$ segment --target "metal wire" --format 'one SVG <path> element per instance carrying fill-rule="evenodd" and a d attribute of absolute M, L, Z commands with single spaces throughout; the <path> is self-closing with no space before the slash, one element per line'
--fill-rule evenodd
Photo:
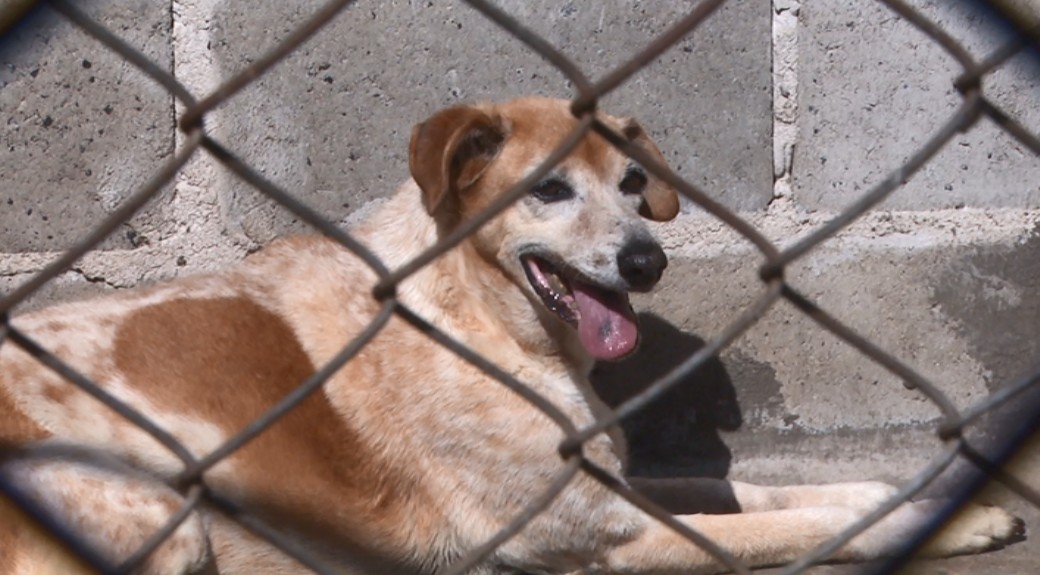
<path fill-rule="evenodd" d="M 979 449 L 963 437 L 981 417 L 996 414 L 1014 398 L 1040 390 L 1040 365 L 966 409 L 960 411 L 937 385 L 900 359 L 842 323 L 783 281 L 785 268 L 836 235 L 897 190 L 960 133 L 968 130 L 983 116 L 1040 157 L 1040 138 L 985 97 L 983 79 L 1036 42 L 1040 28 L 1023 31 L 980 62 L 938 23 L 900 0 L 879 0 L 949 54 L 963 70 L 952 81 L 963 99 L 958 109 L 908 160 L 826 223 L 782 251 L 751 224 L 597 119 L 596 104 L 708 20 L 726 0 L 702 0 L 681 20 L 598 81 L 593 81 L 563 52 L 498 7 L 482 0 L 467 0 L 467 4 L 554 66 L 576 87 L 571 109 L 579 122 L 535 171 L 414 259 L 393 271 L 355 238 L 267 178 L 206 132 L 205 117 L 282 61 L 334 19 L 349 17 L 350 0 L 331 0 L 279 44 L 199 100 L 170 73 L 66 0 L 51 0 L 49 6 L 160 85 L 185 107 L 177 126 L 186 134 L 180 150 L 139 189 L 80 241 L 37 274 L 0 299 L 0 344 L 18 347 L 155 438 L 183 462 L 183 471 L 167 482 L 184 493 L 183 505 L 138 549 L 119 566 L 110 565 L 72 529 L 56 521 L 11 484 L 0 478 L 0 493 L 49 530 L 74 554 L 103 573 L 132 573 L 201 505 L 239 524 L 316 573 L 336 572 L 324 560 L 231 500 L 206 488 L 204 472 L 259 435 L 317 390 L 334 373 L 353 359 L 393 317 L 399 318 L 542 411 L 565 435 L 559 447 L 560 469 L 541 494 L 483 544 L 455 559 L 445 573 L 456 575 L 477 566 L 546 509 L 581 473 L 599 482 L 707 552 L 736 573 L 750 573 L 749 568 L 727 550 L 687 526 L 582 455 L 587 441 L 639 411 L 681 382 L 751 328 L 782 299 L 923 394 L 943 416 L 935 430 L 941 443 L 938 456 L 886 503 L 783 570 L 783 575 L 796 575 L 826 558 L 933 482 L 958 457 L 973 464 L 979 472 L 956 501 L 961 503 L 987 479 L 1001 482 L 1027 502 L 1040 507 L 1038 491 L 1002 468 L 1035 426 L 1011 434 L 999 444 Z M 80 259 L 159 194 L 200 150 L 270 199 L 358 256 L 379 278 L 371 296 L 381 307 L 370 323 L 331 360 L 269 410 L 216 449 L 197 459 L 170 433 L 81 374 L 9 323 L 10 311 Z M 515 202 L 592 132 L 596 133 L 754 245 L 764 258 L 758 273 L 765 289 L 718 337 L 615 410 L 581 430 L 551 402 L 534 389 L 396 301 L 397 285 L 460 243 Z M 881 569 L 888 573 L 899 568 L 940 524 L 935 522 Z M 16 2 L 0 16 L 0 34 L 32 8 L 31 2 Z M 391 571 L 395 561 L 370 549 L 372 563 Z M 1040 420 L 1040 401 L 1028 415 L 1034 422 Z"/>

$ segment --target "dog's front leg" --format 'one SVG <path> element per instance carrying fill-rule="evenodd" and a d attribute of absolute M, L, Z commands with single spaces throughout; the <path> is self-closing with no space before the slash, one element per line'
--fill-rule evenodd
<path fill-rule="evenodd" d="M 633 488 L 673 514 L 682 515 L 706 513 L 713 514 L 758 512 L 797 508 L 839 506 L 869 511 L 876 508 L 896 494 L 898 488 L 885 483 L 873 481 L 839 483 L 818 485 L 765 486 L 720 479 L 692 477 L 666 478 L 652 478 L 632 477 L 627 479 Z"/>
<path fill-rule="evenodd" d="M 691 515 L 678 517 L 689 527 L 710 539 L 746 565 L 755 567 L 790 563 L 835 536 L 864 515 L 865 511 L 846 507 L 830 506 L 799 508 L 724 515 Z M 654 522 L 637 538 L 610 551 L 604 563 L 589 571 L 623 574 L 720 573 L 730 570 L 723 562 L 664 525 Z M 963 513 L 922 551 L 925 556 L 941 556 L 981 552 L 992 548 L 1018 535 L 1021 523 L 1000 508 L 972 506 Z M 889 555 L 909 539 L 937 510 L 938 500 L 903 504 L 877 524 L 852 540 L 830 558 L 845 561 L 861 561 Z"/>
<path fill-rule="evenodd" d="M 20 495 L 53 520 L 62 524 L 97 553 L 114 565 L 118 565 L 134 554 L 182 506 L 183 498 L 176 492 L 157 480 L 108 457 L 94 457 L 78 452 L 62 457 L 61 448 L 46 446 L 37 451 L 29 450 L 22 455 L 8 458 L 0 466 L 0 477 Z M 92 572 L 11 502 L 4 500 L 0 502 L 0 566 L 1 575 L 51 575 Z M 210 568 L 209 544 L 203 521 L 197 512 L 193 512 L 144 562 L 136 572 L 151 575 L 184 575 Z"/>

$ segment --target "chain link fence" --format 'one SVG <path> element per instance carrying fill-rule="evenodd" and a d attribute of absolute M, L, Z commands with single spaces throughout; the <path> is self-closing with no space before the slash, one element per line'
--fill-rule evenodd
<path fill-rule="evenodd" d="M 342 13 L 350 0 L 332 0 L 270 51 L 201 99 L 189 92 L 176 77 L 67 1 L 55 0 L 46 4 L 172 93 L 183 109 L 177 125 L 184 135 L 178 150 L 148 181 L 78 243 L 29 280 L 0 299 L 0 345 L 17 346 L 147 432 L 181 460 L 184 470 L 169 483 L 184 495 L 182 506 L 148 542 L 120 565 L 109 565 L 68 527 L 47 516 L 12 485 L 0 484 L 0 492 L 26 511 L 91 566 L 104 573 L 132 573 L 199 505 L 207 505 L 235 521 L 317 573 L 334 573 L 329 566 L 229 500 L 205 489 L 204 472 L 257 436 L 317 390 L 332 373 L 351 360 L 394 315 L 421 329 L 432 339 L 544 411 L 567 435 L 560 448 L 561 470 L 542 495 L 495 536 L 442 572 L 465 573 L 544 510 L 575 476 L 586 473 L 704 549 L 735 573 L 749 573 L 748 567 L 582 456 L 582 443 L 642 409 L 720 353 L 783 300 L 924 395 L 943 414 L 935 432 L 941 444 L 934 459 L 901 488 L 896 497 L 808 555 L 781 570 L 786 575 L 804 572 L 926 487 L 956 460 L 968 461 L 977 472 L 962 480 L 944 512 L 891 560 L 868 567 L 875 573 L 894 573 L 955 509 L 986 483 L 995 480 L 1036 507 L 1040 507 L 1040 493 L 1005 471 L 1004 466 L 1040 424 L 1040 403 L 1037 399 L 1040 365 L 964 410 L 957 409 L 937 384 L 845 324 L 784 281 L 785 269 L 880 203 L 941 151 L 956 134 L 969 130 L 978 122 L 992 122 L 1034 154 L 1040 157 L 1040 139 L 988 98 L 981 82 L 1010 59 L 1040 42 L 1040 29 L 1021 25 L 1011 41 L 979 61 L 940 27 L 900 0 L 880 0 L 891 10 L 914 25 L 960 64 L 963 73 L 951 80 L 961 96 L 961 104 L 941 128 L 895 171 L 814 232 L 781 249 L 736 213 L 718 203 L 711 193 L 690 183 L 611 130 L 595 117 L 596 103 L 682 39 L 690 35 L 723 4 L 723 0 L 702 0 L 681 20 L 603 78 L 594 81 L 558 49 L 488 1 L 467 0 L 468 4 L 556 67 L 573 85 L 572 113 L 581 121 L 529 180 L 545 174 L 585 136 L 594 131 L 753 244 L 762 255 L 760 295 L 725 330 L 669 373 L 586 429 L 577 429 L 547 401 L 524 384 L 422 319 L 394 298 L 396 286 L 501 212 L 529 190 L 519 184 L 400 269 L 389 269 L 360 242 L 255 170 L 207 132 L 206 116 L 252 83 L 335 18 L 352 17 Z M 374 321 L 331 361 L 250 426 L 204 457 L 196 458 L 175 437 L 79 373 L 8 322 L 10 311 L 91 251 L 158 194 L 196 154 L 208 154 L 248 184 L 364 260 L 381 279 L 371 294 L 382 306 Z M 1017 399 L 1018 418 L 999 425 L 998 440 L 982 444 L 968 440 L 968 431 L 984 417 Z M 36 2 L 9 2 L 0 17 L 0 30 L 8 28 Z M 1012 22 L 1022 23 L 1009 3 L 999 5 Z"/>

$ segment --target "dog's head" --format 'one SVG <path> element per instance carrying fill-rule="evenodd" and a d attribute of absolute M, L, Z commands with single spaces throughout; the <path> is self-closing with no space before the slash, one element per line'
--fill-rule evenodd
<path fill-rule="evenodd" d="M 679 208 L 676 192 L 598 136 L 591 132 L 568 157 L 556 166 L 517 203 L 479 230 L 471 240 L 482 257 L 497 264 L 532 302 L 537 313 L 572 326 L 587 354 L 598 359 L 618 359 L 634 350 L 638 341 L 638 329 L 627 293 L 648 290 L 656 284 L 667 264 L 666 256 L 649 231 L 644 218 L 664 221 L 675 217 Z M 445 109 L 414 128 L 410 148 L 410 172 L 423 193 L 424 206 L 443 228 L 448 228 L 478 211 L 540 165 L 577 124 L 564 100 L 529 98 L 498 105 L 463 106 Z M 599 115 L 602 121 L 664 163 L 663 156 L 636 121 Z"/>

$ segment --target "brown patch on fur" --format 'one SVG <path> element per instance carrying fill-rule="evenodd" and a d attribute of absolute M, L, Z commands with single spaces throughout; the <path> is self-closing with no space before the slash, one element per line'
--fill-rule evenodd
<path fill-rule="evenodd" d="M 61 320 L 50 320 L 43 324 L 43 325 L 39 331 L 44 332 L 49 332 L 56 333 L 67 330 L 71 327 L 68 322 Z"/>
<path fill-rule="evenodd" d="M 538 146 L 529 146 L 531 154 L 547 154 L 549 150 L 559 145 L 578 124 L 578 120 L 571 115 L 565 104 L 559 101 L 536 98 L 530 98 L 507 103 L 501 107 L 509 119 L 512 127 L 510 138 L 516 142 L 539 142 Z M 568 157 L 568 161 L 576 161 L 587 166 L 595 173 L 609 173 L 616 165 L 618 153 L 605 139 L 590 131 L 577 147 Z M 609 123 L 614 124 L 608 117 L 603 119 Z"/>
<path fill-rule="evenodd" d="M 42 395 L 53 403 L 62 404 L 67 404 L 75 394 L 73 385 L 63 381 L 59 383 L 45 385 L 42 391 Z"/>
<path fill-rule="evenodd" d="M 283 320 L 245 297 L 201 300 L 177 299 L 140 309 L 129 316 L 117 334 L 114 347 L 116 365 L 134 386 L 147 389 L 148 396 L 166 411 L 183 413 L 222 425 L 229 436 L 245 427 L 316 371 L 288 325 Z M 377 453 L 361 442 L 358 435 L 334 411 L 320 389 L 230 458 L 235 470 L 233 482 L 222 486 L 220 479 L 211 480 L 210 485 L 234 494 L 243 492 L 249 508 L 260 511 L 276 525 L 291 526 L 305 536 L 334 541 L 338 546 L 355 539 L 350 534 L 365 530 L 391 538 L 403 516 L 407 496 L 416 493 L 399 472 L 391 474 Z"/>
<path fill-rule="evenodd" d="M 22 445 L 47 438 L 50 434 L 36 422 L 27 416 L 10 395 L 7 389 L 15 382 L 28 376 L 17 363 L 12 362 L 12 366 L 6 366 L 7 372 L 0 375 L 0 429 L 0 437 L 4 444 Z"/>

